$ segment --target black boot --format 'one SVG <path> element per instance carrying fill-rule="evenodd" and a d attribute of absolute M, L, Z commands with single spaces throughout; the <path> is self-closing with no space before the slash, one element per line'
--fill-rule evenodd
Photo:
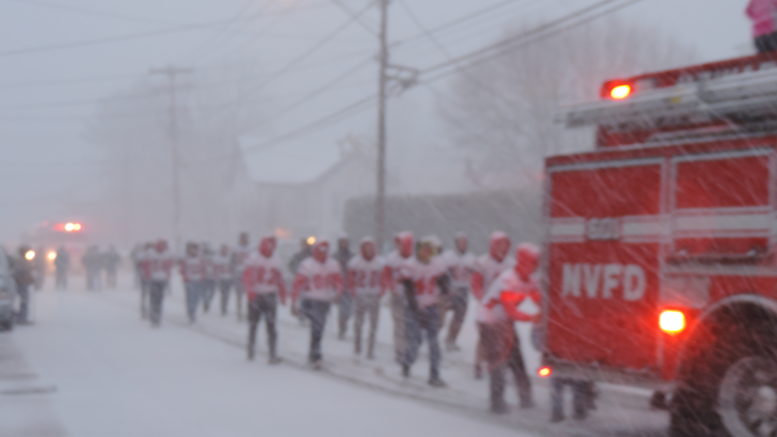
<path fill-rule="evenodd" d="M 440 378 L 439 373 L 440 372 L 436 369 L 432 369 L 430 373 L 430 377 L 428 383 L 430 386 L 435 387 L 445 387 L 448 385 Z"/>

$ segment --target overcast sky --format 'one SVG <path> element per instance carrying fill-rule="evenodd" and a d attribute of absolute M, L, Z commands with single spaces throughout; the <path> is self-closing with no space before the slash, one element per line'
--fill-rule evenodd
<path fill-rule="evenodd" d="M 10 239 L 39 220 L 63 218 L 63 199 L 93 202 L 96 191 L 91 186 L 102 172 L 101 162 L 84 136 L 84 126 L 94 114 L 97 99 L 129 93 L 129 86 L 155 67 L 174 65 L 193 68 L 199 74 L 217 74 L 238 65 L 251 67 L 257 98 L 267 99 L 269 119 L 258 123 L 252 137 L 259 142 L 283 134 L 375 92 L 375 64 L 368 61 L 342 83 L 296 110 L 274 117 L 273 110 L 282 109 L 375 54 L 378 13 L 371 0 L 323 0 L 0 0 L 0 143 L 4 154 L 0 158 L 0 195 L 5 223 L 0 238 Z M 537 25 L 595 2 L 586 0 L 405 0 L 392 0 L 389 33 L 394 44 L 391 62 L 419 69 L 446 60 L 439 47 L 422 35 L 407 11 L 408 7 L 425 28 L 432 29 L 494 7 L 490 10 L 440 32 L 435 36 L 451 55 L 463 54 L 491 42 L 512 25 Z M 688 63 L 726 58 L 751 53 L 749 24 L 743 14 L 745 0 L 644 0 L 615 14 L 624 21 L 646 26 L 695 48 L 698 57 Z M 349 133 L 373 135 L 375 111 L 368 111 L 284 145 L 316 154 L 316 144 L 331 144 Z M 406 109 L 429 112 L 413 119 L 420 125 L 436 123 L 429 93 L 420 87 L 391 103 L 391 114 L 401 118 Z M 357 23 L 352 23 L 325 45 L 319 42 L 350 20 L 342 5 L 354 13 L 364 12 Z M 314 53 L 287 70 L 283 68 L 309 51 Z M 434 86 L 445 91 L 444 81 Z"/>

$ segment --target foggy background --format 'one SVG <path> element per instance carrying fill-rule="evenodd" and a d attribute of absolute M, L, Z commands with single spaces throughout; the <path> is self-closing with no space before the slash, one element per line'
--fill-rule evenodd
<path fill-rule="evenodd" d="M 375 138 L 377 75 L 377 4 L 363 0 L 113 0 L 0 0 L 0 145 L 0 201 L 3 213 L 0 241 L 11 245 L 45 221 L 82 220 L 94 241 L 126 245 L 149 238 L 172 237 L 170 120 L 171 80 L 159 70 L 176 66 L 175 88 L 182 207 L 181 236 L 232 242 L 238 231 L 275 232 L 290 241 L 307 234 L 371 233 L 372 197 L 375 191 Z M 494 206 L 493 223 L 513 224 L 529 240 L 536 221 L 544 155 L 592 148 L 591 132 L 566 132 L 552 121 L 561 104 L 594 99 L 604 79 L 753 53 L 744 2 L 732 0 L 645 0 L 564 31 L 541 32 L 520 47 L 472 66 L 464 62 L 417 76 L 418 82 L 403 89 L 393 83 L 388 112 L 388 166 L 389 232 L 407 227 L 446 235 L 460 228 L 484 234 L 492 229 L 475 227 L 490 220 L 456 213 L 458 207 L 484 208 L 472 203 L 473 194 Z M 582 0 L 394 0 L 389 8 L 390 63 L 422 71 L 508 37 L 535 32 L 554 20 L 598 2 Z M 432 223 L 447 223 L 446 229 L 433 229 Z"/>

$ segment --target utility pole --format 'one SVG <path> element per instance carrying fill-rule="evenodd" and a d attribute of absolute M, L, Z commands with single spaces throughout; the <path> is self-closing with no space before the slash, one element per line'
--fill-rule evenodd
<path fill-rule="evenodd" d="M 172 217 L 173 239 L 173 246 L 175 253 L 180 253 L 181 247 L 180 219 L 181 211 L 179 172 L 180 163 L 178 145 L 178 130 L 176 93 L 177 83 L 177 79 L 179 75 L 191 73 L 193 69 L 170 66 L 165 68 L 151 70 L 149 74 L 156 75 L 162 75 L 166 76 L 169 82 L 169 94 L 170 98 L 169 117 L 169 129 L 171 153 L 171 163 L 172 185 L 171 195 L 172 199 Z"/>
<path fill-rule="evenodd" d="M 380 29 L 379 38 L 380 42 L 379 65 L 378 117 L 377 136 L 378 149 L 377 164 L 377 189 L 375 205 L 375 235 L 377 246 L 381 249 L 385 240 L 386 224 L 386 144 L 387 90 L 389 59 L 388 36 L 388 14 L 389 0 L 380 0 Z"/>

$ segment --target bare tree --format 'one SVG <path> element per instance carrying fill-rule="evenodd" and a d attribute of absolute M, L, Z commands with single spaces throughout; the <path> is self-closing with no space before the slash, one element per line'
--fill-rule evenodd
<path fill-rule="evenodd" d="M 255 92 L 255 84 L 244 71 L 237 68 L 226 73 L 197 72 L 179 77 L 176 88 L 177 99 L 176 112 L 178 129 L 179 175 L 181 198 L 181 228 L 183 237 L 231 239 L 249 220 L 241 212 L 240 194 L 247 192 L 249 186 L 237 140 L 240 135 L 262 124 L 267 99 Z M 107 163 L 108 172 L 100 183 L 107 194 L 103 203 L 102 222 L 111 223 L 111 231 L 122 235 L 125 241 L 170 234 L 172 227 L 172 154 L 171 149 L 169 84 L 160 77 L 148 77 L 138 81 L 121 95 L 106 98 L 98 109 L 97 117 L 87 128 L 86 135 Z"/>
<path fill-rule="evenodd" d="M 443 119 L 451 140 L 455 145 L 470 149 L 473 157 L 470 164 L 473 175 L 489 175 L 477 181 L 486 188 L 508 188 L 525 183 L 535 184 L 542 174 L 542 158 L 548 155 L 590 148 L 593 140 L 592 131 L 569 131 L 554 121 L 564 105 L 597 99 L 600 84 L 606 79 L 631 76 L 646 71 L 653 71 L 692 62 L 693 52 L 680 44 L 656 34 L 654 30 L 613 20 L 589 25 L 540 39 L 492 60 L 463 68 L 454 80 L 451 92 L 439 101 Z M 508 36 L 518 33 L 521 29 L 509 31 Z"/>

